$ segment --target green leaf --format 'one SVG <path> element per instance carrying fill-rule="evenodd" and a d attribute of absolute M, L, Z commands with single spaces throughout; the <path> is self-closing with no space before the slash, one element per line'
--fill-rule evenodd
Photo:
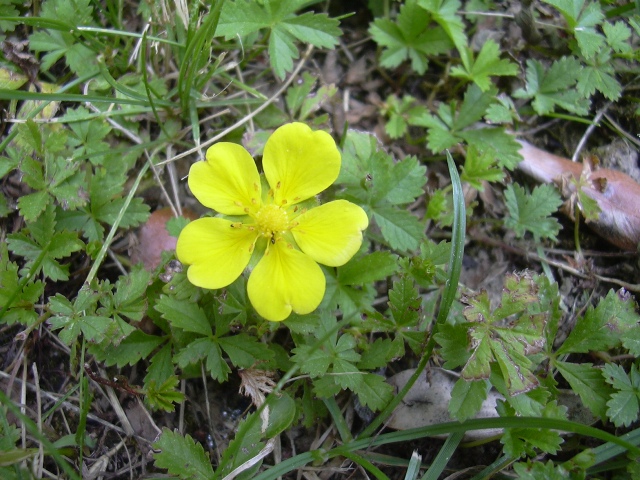
<path fill-rule="evenodd" d="M 231 370 L 223 358 L 221 349 L 217 341 L 211 338 L 201 338 L 191 342 L 174 356 L 174 361 L 182 368 L 206 358 L 205 367 L 212 377 L 220 382 L 226 381 Z"/>
<path fill-rule="evenodd" d="M 466 49 L 467 45 L 467 38 L 465 32 L 465 27 L 460 16 L 456 14 L 461 10 L 461 3 L 457 0 L 418 0 L 418 5 L 430 12 L 433 18 L 447 34 L 456 47 L 463 60 L 467 53 Z"/>
<path fill-rule="evenodd" d="M 600 301 L 596 308 L 590 307 L 584 316 L 578 318 L 574 327 L 571 332 L 557 352 L 558 356 L 570 353 L 585 353 L 591 351 L 606 351 L 619 345 L 627 332 L 638 327 L 640 317 L 635 310 L 635 303 L 631 297 L 621 292 L 620 294 L 610 290 L 605 298 Z"/>
<path fill-rule="evenodd" d="M 360 380 L 353 390 L 358 394 L 358 398 L 361 404 L 375 411 L 380 410 L 389 403 L 394 393 L 394 388 L 386 382 L 383 376 L 370 373 L 358 376 Z"/>
<path fill-rule="evenodd" d="M 300 345 L 291 350 L 293 354 L 292 361 L 299 364 L 301 371 L 310 375 L 313 377 L 321 376 L 327 372 L 331 364 L 331 359 L 323 349 L 314 349 L 309 345 Z"/>
<path fill-rule="evenodd" d="M 419 104 L 415 98 L 409 95 L 403 96 L 401 100 L 395 95 L 391 95 L 387 99 L 382 109 L 383 115 L 388 116 L 389 120 L 385 127 L 387 134 L 394 139 L 402 137 L 407 131 L 409 125 L 415 125 L 423 115 L 427 114 L 427 109 L 423 105 Z"/>
<path fill-rule="evenodd" d="M 614 24 L 609 22 L 605 22 L 601 25 L 606 38 L 606 40 L 610 47 L 616 52 L 626 54 L 631 52 L 632 48 L 629 40 L 631 36 L 631 30 L 623 21 L 619 21 Z"/>
<path fill-rule="evenodd" d="M 584 0 L 543 0 L 558 9 L 562 14 L 567 22 L 569 28 L 575 36 L 579 48 L 585 58 L 593 57 L 604 45 L 604 37 L 596 31 L 595 27 L 601 23 L 604 17 L 598 2 L 589 2 L 583 10 Z"/>
<path fill-rule="evenodd" d="M 58 334 L 62 341 L 69 345 L 75 342 L 81 333 L 85 339 L 92 343 L 103 343 L 107 338 L 114 339 L 119 336 L 119 325 L 115 319 L 95 315 L 96 305 L 99 299 L 99 293 L 84 287 L 79 292 L 73 304 L 59 293 L 49 299 L 49 308 L 54 315 L 48 320 L 53 330 L 62 329 Z"/>
<path fill-rule="evenodd" d="M 68 256 L 72 253 L 82 249 L 83 245 L 75 233 L 66 232 L 56 232 L 56 227 L 55 211 L 52 205 L 48 205 L 44 213 L 35 221 L 27 224 L 27 228 L 18 233 L 7 235 L 7 242 L 10 251 L 25 258 L 26 262 L 24 268 L 29 269 L 35 269 L 34 274 L 42 270 L 45 276 L 54 281 L 63 280 L 68 280 L 68 266 L 60 264 L 57 260 Z M 28 231 L 29 237 L 23 232 Z"/>
<path fill-rule="evenodd" d="M 416 326 L 420 318 L 421 306 L 421 297 L 412 278 L 403 276 L 400 280 L 394 281 L 392 289 L 389 292 L 389 305 L 392 317 L 398 330 L 405 329 Z"/>
<path fill-rule="evenodd" d="M 424 227 L 420 221 L 410 213 L 405 210 L 401 210 L 388 206 L 390 207 L 376 207 L 373 211 L 373 218 L 381 230 L 383 237 L 389 244 L 392 249 L 403 251 L 411 251 L 417 249 L 424 235 Z"/>
<path fill-rule="evenodd" d="M 116 283 L 116 290 L 113 296 L 113 310 L 109 313 L 122 315 L 134 321 L 141 321 L 146 311 L 147 304 L 146 295 L 146 291 L 151 279 L 151 274 L 145 270 L 141 265 L 133 268 L 129 275 L 121 276 Z"/>
<path fill-rule="evenodd" d="M 382 280 L 392 275 L 397 271 L 398 265 L 398 257 L 390 252 L 382 251 L 360 256 L 356 256 L 338 270 L 338 281 L 343 285 L 357 285 Z"/>
<path fill-rule="evenodd" d="M 453 46 L 445 30 L 441 27 L 432 25 L 431 15 L 422 8 L 416 4 L 415 0 L 410 0 L 401 6 L 398 16 L 395 21 L 383 18 L 376 18 L 368 30 L 374 41 L 383 48 L 380 60 L 380 65 L 386 68 L 394 68 L 400 65 L 404 60 L 411 60 L 412 69 L 419 74 L 424 74 L 428 66 L 428 57 L 446 53 Z"/>
<path fill-rule="evenodd" d="M 545 115 L 554 111 L 557 106 L 578 115 L 587 115 L 589 108 L 589 101 L 577 91 L 574 87 L 582 74 L 582 64 L 574 57 L 563 57 L 546 69 L 543 64 L 535 60 L 527 60 L 526 79 L 526 87 L 518 90 L 512 95 L 516 98 L 533 99 L 532 106 L 538 114 Z"/>
<path fill-rule="evenodd" d="M 594 94 L 596 90 L 600 92 L 610 100 L 617 100 L 620 96 L 623 88 L 615 77 L 615 70 L 611 60 L 611 56 L 607 48 L 597 54 L 588 62 L 578 80 L 577 89 L 584 97 L 588 97 Z"/>
<path fill-rule="evenodd" d="M 492 152 L 485 152 L 481 154 L 475 144 L 469 146 L 461 175 L 461 180 L 469 183 L 474 188 L 480 191 L 484 190 L 482 181 L 493 182 L 501 181 L 504 177 L 504 171 L 496 166 L 496 160 Z"/>
<path fill-rule="evenodd" d="M 132 366 L 141 360 L 146 358 L 165 341 L 162 337 L 155 335 L 150 335 L 145 333 L 140 330 L 136 330 L 116 346 L 110 345 L 106 348 L 98 348 L 92 349 L 92 353 L 96 358 L 107 366 L 111 366 L 115 365 L 119 368 L 123 368 L 126 364 Z"/>
<path fill-rule="evenodd" d="M 435 336 L 436 340 L 441 347 L 440 354 L 445 361 L 444 368 L 451 369 L 464 365 L 468 362 L 471 352 L 467 349 L 468 344 L 467 327 L 465 324 L 452 325 L 447 323 L 439 327 L 438 331 Z"/>
<path fill-rule="evenodd" d="M 630 374 L 628 375 L 620 365 L 608 364 L 603 367 L 602 372 L 607 382 L 612 385 L 616 392 L 611 395 L 611 399 L 607 403 L 607 415 L 617 428 L 623 426 L 627 427 L 637 420 L 640 409 L 640 373 L 635 365 L 631 366 Z"/>
<path fill-rule="evenodd" d="M 153 410 L 162 410 L 166 412 L 173 412 L 175 409 L 175 403 L 182 403 L 185 399 L 184 394 L 176 389 L 180 381 L 177 376 L 171 376 L 158 386 L 156 380 L 150 380 L 145 388 L 145 401 Z"/>
<path fill-rule="evenodd" d="M 51 198 L 46 190 L 43 190 L 22 196 L 18 200 L 18 206 L 20 213 L 27 222 L 33 221 L 46 209 L 47 205 L 51 202 Z"/>
<path fill-rule="evenodd" d="M 368 344 L 362 355 L 360 360 L 357 365 L 360 370 L 373 370 L 385 366 L 390 362 L 402 357 L 405 354 L 403 342 L 386 338 L 378 338 L 372 343 Z"/>
<path fill-rule="evenodd" d="M 4 309 L 4 313 L 0 318 L 1 321 L 10 325 L 16 322 L 19 322 L 25 325 L 31 325 L 38 317 L 35 307 L 35 303 L 39 302 L 45 286 L 43 281 L 31 282 L 24 278 L 20 278 L 18 274 L 18 266 L 14 263 L 9 261 L 9 256 L 6 242 L 0 245 L 0 309 Z"/>
<path fill-rule="evenodd" d="M 469 145 L 477 148 L 481 155 L 491 155 L 499 166 L 513 170 L 522 159 L 522 157 L 519 152 L 520 146 L 513 136 L 500 127 L 494 128 L 489 128 L 471 129 L 460 132 L 459 136 Z"/>
<path fill-rule="evenodd" d="M 477 57 L 474 60 L 472 51 L 468 49 L 468 54 L 463 57 L 463 66 L 456 66 L 451 69 L 451 75 L 465 79 L 473 82 L 483 91 L 489 90 L 491 83 L 490 76 L 515 76 L 518 72 L 518 66 L 508 60 L 500 58 L 500 50 L 498 44 L 489 38 L 483 45 Z"/>
<path fill-rule="evenodd" d="M 170 322 L 172 326 L 183 329 L 188 332 L 192 332 L 207 336 L 212 334 L 211 325 L 203 310 L 194 303 L 187 300 L 179 300 L 173 297 L 165 295 L 161 295 L 154 308 L 161 313 L 163 317 Z"/>
<path fill-rule="evenodd" d="M 298 58 L 299 53 L 295 45 L 296 40 L 314 45 L 320 48 L 333 48 L 338 43 L 337 39 L 342 33 L 338 25 L 340 21 L 328 17 L 328 15 L 308 12 L 296 16 L 295 12 L 305 5 L 307 1 L 293 0 L 266 0 L 263 5 L 249 0 L 233 0 L 224 3 L 215 35 L 224 36 L 228 41 L 238 35 L 244 36 L 268 28 L 270 31 L 268 48 L 271 65 L 277 75 L 281 80 L 293 67 L 293 59 Z"/>
<path fill-rule="evenodd" d="M 611 388 L 606 384 L 600 369 L 594 368 L 590 363 L 574 363 L 559 361 L 555 361 L 553 365 L 568 383 L 573 391 L 579 395 L 584 405 L 588 407 L 593 414 L 603 419 L 606 418 L 606 404 L 613 392 Z"/>
<path fill-rule="evenodd" d="M 270 360 L 274 355 L 267 345 L 261 342 L 255 337 L 245 333 L 241 333 L 236 335 L 223 337 L 218 339 L 218 343 L 228 355 L 234 366 L 241 368 L 248 368 L 252 366 L 260 360 Z"/>
<path fill-rule="evenodd" d="M 209 459 L 204 450 L 202 444 L 196 443 L 190 435 L 183 436 L 164 427 L 162 433 L 158 439 L 153 445 L 155 451 L 159 450 L 159 452 L 153 454 L 156 466 L 165 469 L 171 474 L 176 475 L 181 478 L 186 478 L 198 480 L 207 480 L 214 477 L 214 472 Z"/>
<path fill-rule="evenodd" d="M 538 450 L 547 453 L 554 454 L 559 450 L 563 440 L 559 432 L 548 429 L 526 428 L 515 428 L 511 429 L 506 429 L 504 434 L 500 441 L 504 446 L 505 453 L 515 458 L 525 454 L 529 456 L 535 456 Z M 558 406 L 556 400 L 547 404 L 541 412 L 541 417 L 549 418 L 566 419 L 566 407 Z"/>
<path fill-rule="evenodd" d="M 561 198 L 556 189 L 550 185 L 543 185 L 536 187 L 529 195 L 522 186 L 515 184 L 510 184 L 505 191 L 505 203 L 510 214 L 505 220 L 505 227 L 513 230 L 518 237 L 523 237 L 526 232 L 531 232 L 536 239 L 548 238 L 557 242 L 556 236 L 561 227 L 557 220 L 549 216 L 557 211 L 562 202 Z"/>
<path fill-rule="evenodd" d="M 525 463 L 522 462 L 513 464 L 514 470 L 520 480 L 537 480 L 541 479 L 552 480 L 566 480 L 567 478 L 571 478 L 571 474 L 575 474 L 574 470 L 570 472 L 561 465 L 556 465 L 551 459 L 546 463 L 539 461 L 530 461 L 530 460 Z"/>
<path fill-rule="evenodd" d="M 499 305 L 492 310 L 489 298 L 485 291 L 463 300 L 468 304 L 463 313 L 467 321 L 468 348 L 471 354 L 461 373 L 463 378 L 476 380 L 489 378 L 491 371 L 491 363 L 495 362 L 501 371 L 508 393 L 512 396 L 532 390 L 537 387 L 538 381 L 533 372 L 535 365 L 530 356 L 540 352 L 545 344 L 544 329 L 547 319 L 547 313 L 538 302 L 536 280 L 528 274 L 518 275 L 513 274 L 506 277 L 504 290 Z M 503 319 L 514 316 L 516 317 L 503 326 Z"/>
<path fill-rule="evenodd" d="M 270 395 L 267 400 L 267 404 L 269 407 L 269 414 L 268 425 L 263 435 L 267 438 L 273 438 L 288 429 L 292 424 L 296 416 L 296 405 L 293 399 L 283 391 L 276 395 Z"/>
<path fill-rule="evenodd" d="M 451 393 L 451 399 L 448 409 L 452 417 L 462 422 L 469 418 L 473 418 L 480 410 L 484 401 L 487 397 L 488 391 L 488 386 L 486 381 L 468 381 L 460 377 L 456 382 Z"/>

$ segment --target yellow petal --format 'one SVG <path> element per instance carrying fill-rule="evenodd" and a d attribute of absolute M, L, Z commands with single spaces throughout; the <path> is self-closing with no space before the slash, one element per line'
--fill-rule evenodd
<path fill-rule="evenodd" d="M 207 217 L 190 222 L 181 232 L 177 241 L 176 250 L 177 257 L 182 263 L 190 265 L 187 273 L 189 281 L 197 286 L 210 289 L 221 288 L 230 284 L 239 276 L 247 265 L 251 257 L 253 244 L 258 234 L 246 228 L 231 227 L 232 222 L 224 219 Z"/>
<path fill-rule="evenodd" d="M 198 162 L 192 165 L 189 173 L 188 184 L 195 197 L 204 205 L 226 215 L 241 215 L 249 213 L 244 209 L 248 208 L 253 211 L 258 208 L 261 201 L 261 193 L 260 178 L 254 161 L 250 154 L 241 146 L 233 143 L 222 142 L 213 145 L 207 150 L 205 162 Z"/>
<path fill-rule="evenodd" d="M 251 273 L 249 279 L 247 287 L 249 299 L 259 315 L 270 321 L 281 321 L 287 318 L 292 311 L 301 314 L 310 313 L 318 307 L 324 295 L 326 282 L 321 268 L 308 256 L 293 248 L 284 241 L 278 241 L 274 244 L 270 245 L 268 251 Z"/>
<path fill-rule="evenodd" d="M 311 209 L 296 218 L 298 225 L 291 230 L 297 244 L 302 251 L 319 263 L 330 266 L 340 266 L 346 263 L 358 250 L 362 243 L 362 231 L 368 227 L 368 217 L 362 208 L 345 200 L 336 200 Z"/>
<path fill-rule="evenodd" d="M 290 205 L 314 196 L 324 190 L 336 180 L 340 170 L 341 156 L 332 137 L 324 131 L 312 131 L 307 125 L 300 123 L 291 123 L 278 128 L 267 141 L 264 149 L 263 160 L 263 166 L 266 178 L 274 192 L 275 203 L 280 206 L 284 203 Z"/>

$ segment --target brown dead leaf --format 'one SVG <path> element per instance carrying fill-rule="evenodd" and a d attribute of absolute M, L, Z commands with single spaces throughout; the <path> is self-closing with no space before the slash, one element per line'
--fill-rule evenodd
<path fill-rule="evenodd" d="M 588 171 L 582 163 L 574 162 L 537 148 L 526 142 L 520 140 L 521 146 L 520 152 L 524 159 L 518 166 L 519 169 L 539 182 L 544 183 L 556 183 L 561 182 L 562 177 L 572 177 L 578 181 L 582 175 L 587 175 L 586 182 L 581 182 L 583 192 L 597 202 L 601 212 L 597 220 L 589 223 L 590 227 L 603 238 L 619 248 L 636 251 L 640 240 L 640 185 L 629 176 L 624 173 L 606 168 Z M 565 197 L 572 194 L 570 186 L 568 191 L 563 192 Z"/>

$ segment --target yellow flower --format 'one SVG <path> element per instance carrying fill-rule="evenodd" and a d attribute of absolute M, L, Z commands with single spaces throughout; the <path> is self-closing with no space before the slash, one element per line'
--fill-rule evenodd
<path fill-rule="evenodd" d="M 318 263 L 333 267 L 345 264 L 361 248 L 362 232 L 368 225 L 368 218 L 362 208 L 345 200 L 337 200 L 308 209 L 300 204 L 328 188 L 336 179 L 340 170 L 341 156 L 332 137 L 324 131 L 313 131 L 303 123 L 291 123 L 278 128 L 266 142 L 262 162 L 267 186 L 263 184 L 252 156 L 240 145 L 223 142 L 215 144 L 208 149 L 205 162 L 197 162 L 191 166 L 188 182 L 192 192 L 203 205 L 232 218 L 208 217 L 192 221 L 181 231 L 176 249 L 178 259 L 189 266 L 187 276 L 192 283 L 203 288 L 214 289 L 225 287 L 237 279 L 248 265 L 253 253 L 263 254 L 249 277 L 247 288 L 249 298 L 256 311 L 267 320 L 278 321 L 286 319 L 292 311 L 301 314 L 310 313 L 318 307 L 324 295 L 326 283 L 324 274 Z"/>

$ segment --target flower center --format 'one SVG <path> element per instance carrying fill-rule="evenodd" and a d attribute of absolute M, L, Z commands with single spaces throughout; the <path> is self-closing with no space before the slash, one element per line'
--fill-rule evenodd
<path fill-rule="evenodd" d="M 255 218 L 260 234 L 266 237 L 273 237 L 274 234 L 286 231 L 290 226 L 288 215 L 284 209 L 273 204 L 269 204 L 263 206 L 257 213 Z"/>

